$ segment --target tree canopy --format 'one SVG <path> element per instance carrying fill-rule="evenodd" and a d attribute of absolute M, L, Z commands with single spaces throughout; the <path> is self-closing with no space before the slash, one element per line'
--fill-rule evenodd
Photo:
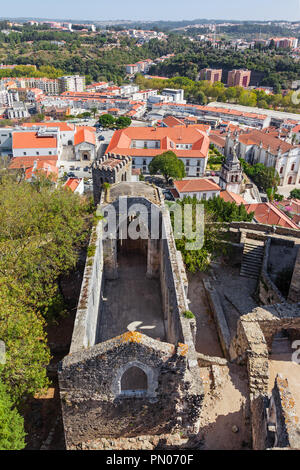
<path fill-rule="evenodd" d="M 24 449 L 25 445 L 25 441 L 24 420 L 19 414 L 16 408 L 13 407 L 13 405 L 5 386 L 0 379 L 0 450 L 20 450 Z"/>
<path fill-rule="evenodd" d="M 295 189 L 291 191 L 290 195 L 292 198 L 299 199 L 300 201 L 300 189 Z"/>
<path fill-rule="evenodd" d="M 280 182 L 280 178 L 275 168 L 271 167 L 267 167 L 263 164 L 259 163 L 252 165 L 248 164 L 244 159 L 240 159 L 244 172 L 249 176 L 258 187 L 266 192 L 267 192 L 271 189 L 273 193 L 275 193 Z"/>
<path fill-rule="evenodd" d="M 4 175 L 0 180 L 0 339 L 6 343 L 6 363 L 0 370 L 0 376 L 5 382 L 14 402 L 19 402 L 28 395 L 32 395 L 41 391 L 47 386 L 46 365 L 51 361 L 44 330 L 45 320 L 50 321 L 59 315 L 65 310 L 58 282 L 61 275 L 74 267 L 77 261 L 79 249 L 85 238 L 87 228 L 85 220 L 90 210 L 90 205 L 86 200 L 62 187 L 55 188 L 38 180 L 33 184 Z"/>
<path fill-rule="evenodd" d="M 227 238 L 227 233 L 225 229 L 225 224 L 235 221 L 252 221 L 253 217 L 253 213 L 248 214 L 244 205 L 239 206 L 235 203 L 225 202 L 222 198 L 218 197 L 204 201 L 199 202 L 197 198 L 185 197 L 175 203 L 183 207 L 187 204 L 192 205 L 192 223 L 193 231 L 196 231 L 196 205 L 201 204 L 204 206 L 204 241 L 202 249 L 188 250 L 186 243 L 194 240 L 187 240 L 185 236 L 176 240 L 177 249 L 181 251 L 185 265 L 190 272 L 203 271 L 207 270 L 211 261 L 215 259 L 222 254 L 227 254 L 227 246 L 223 243 Z M 172 211 L 171 213 L 171 220 L 174 220 Z"/>
<path fill-rule="evenodd" d="M 159 174 L 163 175 L 167 183 L 168 183 L 170 179 L 181 179 L 185 177 L 185 172 L 184 163 L 177 157 L 175 153 L 171 151 L 167 151 L 162 154 L 157 156 L 153 158 L 149 165 L 149 170 L 151 175 Z"/>

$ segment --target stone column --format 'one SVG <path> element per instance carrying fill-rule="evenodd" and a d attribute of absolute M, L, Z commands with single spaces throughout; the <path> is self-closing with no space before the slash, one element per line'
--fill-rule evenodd
<path fill-rule="evenodd" d="M 104 269 L 105 278 L 109 280 L 114 280 L 118 279 L 117 258 L 117 240 L 112 238 L 109 238 L 105 240 L 104 239 L 103 244 Z"/>
<path fill-rule="evenodd" d="M 159 278 L 160 264 L 160 240 L 156 240 L 148 239 L 147 263 L 147 270 L 146 277 L 150 279 L 155 279 Z"/>

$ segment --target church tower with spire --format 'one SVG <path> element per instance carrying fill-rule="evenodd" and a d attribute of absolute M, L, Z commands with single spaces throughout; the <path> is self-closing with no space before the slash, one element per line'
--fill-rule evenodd
<path fill-rule="evenodd" d="M 238 194 L 240 194 L 241 186 L 243 179 L 243 173 L 242 169 L 241 164 L 237 156 L 237 151 L 236 151 L 238 144 L 238 139 L 236 138 L 233 146 L 228 149 L 228 153 L 226 154 L 226 158 L 222 166 L 219 185 L 224 190 Z"/>

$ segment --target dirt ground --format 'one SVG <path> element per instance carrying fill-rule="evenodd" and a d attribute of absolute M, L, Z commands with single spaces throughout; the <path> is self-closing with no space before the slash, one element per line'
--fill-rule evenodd
<path fill-rule="evenodd" d="M 218 340 L 218 337 L 214 321 L 212 317 L 209 304 L 202 281 L 204 277 L 203 273 L 188 274 L 188 276 L 189 284 L 188 297 L 191 303 L 190 303 L 189 307 L 196 317 L 197 330 L 196 337 L 196 348 L 197 352 L 207 355 L 219 357 L 224 357 Z"/>
<path fill-rule="evenodd" d="M 217 380 L 213 378 L 209 368 L 201 368 L 201 374 L 203 378 L 205 390 L 206 391 L 203 404 L 203 409 L 201 417 L 199 438 L 203 441 L 203 450 L 243 450 L 251 449 L 251 431 L 248 413 L 249 404 L 248 393 L 248 381 L 246 368 L 232 364 L 227 367 L 216 367 Z"/>

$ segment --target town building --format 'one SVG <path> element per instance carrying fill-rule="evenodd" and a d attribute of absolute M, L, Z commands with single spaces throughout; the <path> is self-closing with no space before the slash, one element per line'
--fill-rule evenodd
<path fill-rule="evenodd" d="M 170 101 L 172 101 L 175 103 L 180 103 L 185 104 L 186 102 L 184 99 L 184 90 L 182 89 L 174 89 L 166 88 L 162 90 L 161 95 L 165 96 L 170 97 Z"/>
<path fill-rule="evenodd" d="M 53 159 L 52 157 L 56 156 L 59 160 L 61 155 L 62 149 L 61 141 L 59 137 L 59 129 L 55 128 L 54 129 L 41 127 L 36 130 L 17 130 L 12 133 L 12 149 L 13 157 L 48 157 L 49 161 Z"/>
<path fill-rule="evenodd" d="M 85 89 L 85 76 L 74 75 L 72 76 L 64 76 L 59 78 L 60 90 L 61 94 L 62 93 L 66 91 L 77 92 L 83 92 Z"/>
<path fill-rule="evenodd" d="M 202 80 L 206 80 L 210 82 L 211 84 L 222 81 L 222 69 L 213 69 L 205 68 L 200 71 L 199 79 Z"/>
<path fill-rule="evenodd" d="M 238 86 L 246 88 L 250 85 L 251 75 L 251 71 L 247 70 L 235 70 L 237 69 L 230 71 L 229 70 L 227 84 L 229 87 L 233 87 Z"/>
<path fill-rule="evenodd" d="M 222 189 L 236 194 L 240 194 L 241 186 L 243 179 L 243 173 L 242 169 L 241 164 L 237 156 L 236 150 L 237 142 L 230 148 L 227 154 L 225 160 L 222 165 L 222 168 L 220 178 L 220 185 Z"/>
<path fill-rule="evenodd" d="M 132 157 L 132 169 L 138 168 L 144 173 L 149 173 L 149 165 L 154 157 L 168 151 L 172 151 L 183 161 L 187 176 L 203 176 L 205 172 L 208 157 L 209 143 L 209 138 L 207 134 L 196 126 L 177 126 L 172 128 L 158 127 L 130 127 L 126 129 L 116 131 L 113 136 L 107 150 L 107 153 Z"/>
<path fill-rule="evenodd" d="M 84 179 L 82 178 L 68 178 L 65 184 L 64 183 L 64 188 L 68 189 L 76 194 L 82 195 L 84 192 Z"/>
<path fill-rule="evenodd" d="M 75 159 L 79 161 L 89 161 L 91 162 L 95 160 L 96 156 L 96 132 L 90 128 L 83 127 L 78 129 L 74 137 L 74 143 Z"/>
<path fill-rule="evenodd" d="M 186 179 L 182 180 L 174 181 L 174 185 L 175 191 L 172 191 L 173 197 L 182 199 L 185 197 L 194 197 L 198 199 L 203 201 L 211 199 L 220 195 L 220 191 L 221 189 L 219 185 L 215 183 L 215 181 L 211 179 L 202 178 L 200 179 L 194 179 L 190 180 Z"/>
<path fill-rule="evenodd" d="M 280 186 L 300 184 L 300 147 L 291 144 L 279 138 L 259 130 L 251 130 L 251 131 L 234 135 L 228 134 L 225 149 L 225 156 L 230 158 L 237 139 L 238 144 L 236 147 L 237 156 L 244 159 L 249 163 L 253 165 L 257 163 L 261 163 L 268 167 L 275 168 L 280 178 Z"/>

